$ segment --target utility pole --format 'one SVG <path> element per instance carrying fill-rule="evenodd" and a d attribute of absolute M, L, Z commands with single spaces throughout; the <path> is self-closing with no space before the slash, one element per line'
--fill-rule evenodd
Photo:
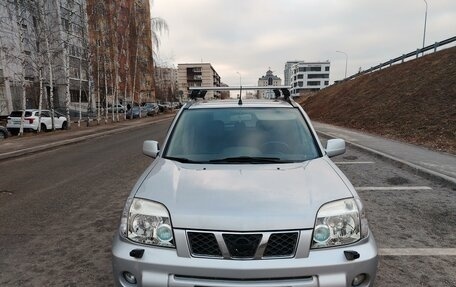
<path fill-rule="evenodd" d="M 425 4 L 425 13 L 424 26 L 423 41 L 422 46 L 424 50 L 425 44 L 426 29 L 427 17 L 428 5 L 426 0 L 424 0 Z M 424 55 L 424 51 L 422 51 L 422 56 Z"/>
<path fill-rule="evenodd" d="M 344 54 L 346 58 L 345 65 L 345 74 L 344 79 L 348 78 L 347 77 L 347 70 L 348 56 L 345 52 L 341 51 L 337 51 L 335 52 L 342 53 Z"/>

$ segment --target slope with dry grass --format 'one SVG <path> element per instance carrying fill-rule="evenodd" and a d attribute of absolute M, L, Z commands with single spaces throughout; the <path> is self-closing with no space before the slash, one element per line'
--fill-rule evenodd
<path fill-rule="evenodd" d="M 331 86 L 308 98 L 301 103 L 311 118 L 315 120 L 341 126 L 358 129 L 403 141 L 428 147 L 435 150 L 445 151 L 456 154 L 456 46 L 429 55 L 384 69 L 370 74 L 364 75 L 350 81 Z"/>

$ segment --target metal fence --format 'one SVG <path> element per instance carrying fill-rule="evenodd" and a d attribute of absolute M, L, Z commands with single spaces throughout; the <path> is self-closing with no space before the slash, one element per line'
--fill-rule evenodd
<path fill-rule="evenodd" d="M 441 41 L 409 53 L 403 55 L 385 62 L 373 67 L 367 70 L 361 71 L 346 78 L 342 80 L 341 81 L 341 82 L 345 81 L 350 80 L 359 76 L 370 73 L 374 71 L 382 69 L 382 68 L 391 66 L 395 63 L 399 62 L 403 63 L 407 58 L 413 57 L 418 58 L 419 54 L 423 54 L 428 51 L 433 50 L 433 52 L 436 52 L 438 47 L 440 47 L 456 41 L 456 36 L 455 36 L 442 41 Z"/>

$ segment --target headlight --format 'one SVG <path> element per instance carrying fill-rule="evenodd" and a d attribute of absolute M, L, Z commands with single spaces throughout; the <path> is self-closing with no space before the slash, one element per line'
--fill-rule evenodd
<path fill-rule="evenodd" d="M 312 248 L 318 248 L 335 246 L 349 244 L 357 241 L 361 238 L 367 236 L 367 222 L 366 225 L 366 233 L 361 234 L 361 218 L 360 216 L 362 208 L 360 201 L 358 206 L 356 199 L 345 199 L 328 203 L 322 206 L 318 212 L 313 233 Z"/>
<path fill-rule="evenodd" d="M 167 209 L 161 204 L 156 202 L 135 198 L 127 201 L 122 217 L 120 227 L 120 234 L 125 237 L 133 241 L 144 244 L 167 247 L 175 247 L 173 237 L 173 232 L 169 215 Z"/>

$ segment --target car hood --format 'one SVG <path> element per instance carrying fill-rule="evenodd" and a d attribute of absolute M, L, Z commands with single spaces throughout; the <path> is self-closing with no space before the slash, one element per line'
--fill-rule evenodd
<path fill-rule="evenodd" d="M 172 223 L 174 228 L 214 230 L 235 231 L 255 231 L 300 229 L 313 228 L 316 215 L 322 204 L 335 200 L 352 197 L 352 194 L 326 158 L 319 158 L 304 163 L 255 165 L 213 165 L 185 164 L 161 158 L 157 158 L 152 169 L 139 188 L 135 196 L 141 198 L 157 201 L 165 205 L 169 211 Z"/>

